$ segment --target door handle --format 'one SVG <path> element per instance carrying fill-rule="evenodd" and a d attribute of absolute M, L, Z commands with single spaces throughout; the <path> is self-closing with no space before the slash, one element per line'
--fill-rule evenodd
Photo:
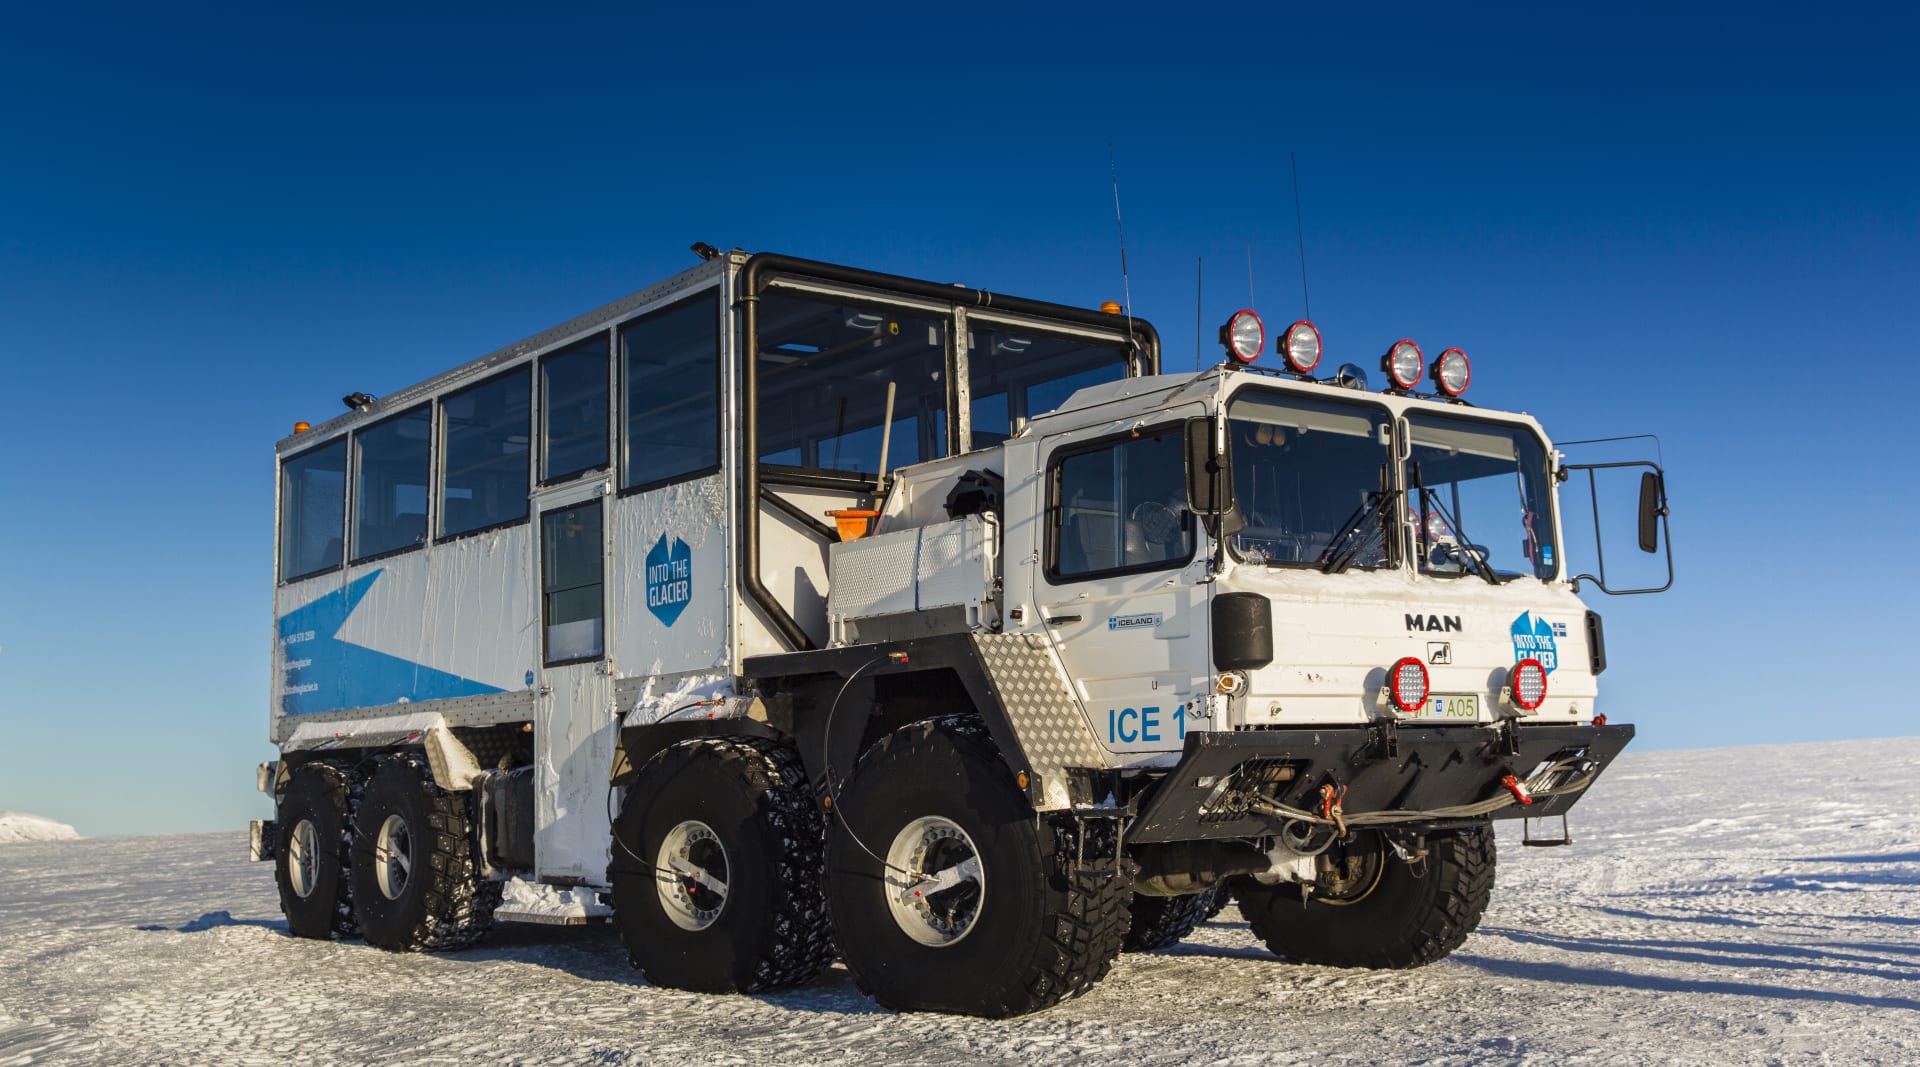
<path fill-rule="evenodd" d="M 1050 625 L 1060 625 L 1070 623 L 1074 623 L 1082 621 L 1082 616 L 1077 614 L 1065 614 L 1059 615 L 1048 616 L 1046 622 Z"/>

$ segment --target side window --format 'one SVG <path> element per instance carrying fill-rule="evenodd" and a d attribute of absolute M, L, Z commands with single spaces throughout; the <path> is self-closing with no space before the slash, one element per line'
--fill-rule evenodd
<path fill-rule="evenodd" d="M 285 460 L 282 465 L 280 491 L 280 576 L 285 582 L 335 569 L 343 563 L 342 537 L 345 525 L 345 485 L 347 442 L 342 438 Z"/>
<path fill-rule="evenodd" d="M 971 448 L 982 448 L 997 444 L 1024 427 L 1028 420 L 1056 409 L 1077 389 L 1125 378 L 1128 368 L 1127 349 L 1069 337 L 1051 335 L 975 320 L 969 332 L 968 359 L 969 387 L 973 399 Z"/>
<path fill-rule="evenodd" d="M 717 289 L 622 325 L 619 330 L 624 389 L 623 488 L 643 487 L 718 468 L 720 462 L 719 355 L 719 302 Z"/>
<path fill-rule="evenodd" d="M 527 516 L 530 423 L 529 370 L 525 367 L 445 397 L 441 402 L 443 445 L 440 527 L 442 536 L 452 536 L 523 519 Z"/>
<path fill-rule="evenodd" d="M 761 463 L 871 475 L 877 472 L 884 440 L 889 469 L 946 455 L 945 434 L 947 320 L 922 313 L 810 299 L 774 290 L 761 296 L 758 365 Z M 889 396 L 892 400 L 892 422 L 887 422 Z"/>
<path fill-rule="evenodd" d="M 430 407 L 424 406 L 362 430 L 354 434 L 354 519 L 352 557 L 355 562 L 424 543 L 427 530 L 426 518 L 429 472 Z"/>
<path fill-rule="evenodd" d="M 604 623 L 602 512 L 601 500 L 548 512 L 541 515 L 542 598 L 546 665 L 576 661 L 602 656 Z"/>
<path fill-rule="evenodd" d="M 1194 522 L 1185 507 L 1183 440 L 1177 427 L 1165 427 L 1146 435 L 1066 456 L 1055 463 L 1052 479 L 1051 578 L 1077 578 L 1155 569 L 1190 559 L 1194 549 Z"/>
<path fill-rule="evenodd" d="M 539 479 L 544 484 L 607 466 L 609 368 L 607 335 L 603 334 L 543 358 L 540 363 L 542 444 Z"/>

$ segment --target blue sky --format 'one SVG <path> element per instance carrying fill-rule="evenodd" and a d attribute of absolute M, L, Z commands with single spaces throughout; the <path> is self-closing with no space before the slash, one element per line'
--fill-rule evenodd
<path fill-rule="evenodd" d="M 95 835 L 227 829 L 266 813 L 250 772 L 264 758 L 271 615 L 272 444 L 297 420 L 330 418 L 346 391 L 389 392 L 684 269 L 691 241 L 778 251 L 1088 306 L 1121 296 L 1107 146 L 1118 160 L 1134 310 L 1160 326 L 1170 367 L 1193 359 L 1196 258 L 1205 258 L 1204 330 L 1248 302 L 1282 325 L 1301 308 L 1289 152 L 1298 153 L 1313 311 L 1333 360 L 1370 363 L 1399 336 L 1472 354 L 1478 403 L 1532 411 L 1559 439 L 1654 431 L 1665 441 L 1680 578 L 1669 595 L 1599 602 L 1612 656 L 1602 699 L 1651 748 L 1915 734 L 1903 679 L 1919 511 L 1904 396 L 1920 322 L 1920 96 L 1909 63 L 1912 17 L 1824 10 L 1815 24 L 1740 8 L 1613 10 L 1603 19 L 1536 9 L 1216 14 L 1123 8 L 1061 16 L 1033 9 L 692 7 L 697 17 L 317 14 L 206 7 L 164 18 L 137 10 L 12 11 L 0 39 L 0 439 L 0 809 L 36 811 Z"/>

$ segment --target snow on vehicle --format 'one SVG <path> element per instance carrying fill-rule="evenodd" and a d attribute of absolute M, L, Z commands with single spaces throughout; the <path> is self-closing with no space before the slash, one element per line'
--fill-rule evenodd
<path fill-rule="evenodd" d="M 461 948 L 485 934 L 508 881 L 606 898 L 631 959 L 656 984 L 703 991 L 764 991 L 806 982 L 838 955 L 883 1006 L 997 1016 L 1035 1011 L 1097 984 L 1119 952 L 1178 941 L 1231 891 L 1266 945 L 1295 961 L 1402 968 L 1442 958 L 1474 929 L 1493 885 L 1493 818 L 1563 816 L 1634 733 L 1597 713 L 1602 634 L 1567 569 L 1555 488 L 1571 469 L 1530 418 L 1460 403 L 1471 373 L 1457 349 L 1432 362 L 1438 394 L 1417 394 L 1424 358 L 1410 341 L 1389 350 L 1385 392 L 1369 392 L 1357 367 L 1317 380 L 1320 335 L 1302 322 L 1283 337 L 1281 368 L 1255 367 L 1265 328 L 1245 311 L 1221 331 L 1232 359 L 1202 373 L 1160 374 L 1158 336 L 1144 320 L 768 254 L 719 253 L 702 245 L 704 263 L 663 283 L 389 397 L 347 396 L 348 414 L 280 441 L 273 739 L 283 755 L 259 774 L 278 816 L 254 826 L 255 858 L 272 859 L 292 932 L 407 950 Z M 1652 552 L 1665 534 L 1663 475 L 1648 464 L 1639 539 Z"/>

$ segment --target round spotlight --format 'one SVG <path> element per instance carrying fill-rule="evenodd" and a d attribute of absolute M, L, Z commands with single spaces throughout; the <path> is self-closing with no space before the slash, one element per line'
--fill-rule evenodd
<path fill-rule="evenodd" d="M 1253 363 L 1260 355 L 1264 347 L 1265 336 L 1263 324 L 1257 314 L 1250 310 L 1244 309 L 1235 313 L 1221 329 L 1220 340 L 1234 360 L 1244 364 Z"/>
<path fill-rule="evenodd" d="M 1407 657 L 1396 662 L 1389 671 L 1388 686 L 1389 697 L 1396 708 L 1403 714 L 1415 714 L 1424 707 L 1428 691 L 1428 676 L 1425 666 L 1419 658 Z"/>
<path fill-rule="evenodd" d="M 1410 390 L 1420 381 L 1423 371 L 1423 357 L 1418 345 L 1406 338 L 1394 343 L 1381 360 L 1381 368 L 1388 376 L 1394 388 L 1401 390 Z"/>
<path fill-rule="evenodd" d="M 1522 660 L 1515 665 L 1510 676 L 1510 686 L 1514 702 L 1526 711 L 1537 710 L 1544 701 L 1547 689 L 1547 671 L 1537 659 L 1528 658 Z"/>
<path fill-rule="evenodd" d="M 1296 373 L 1305 374 L 1311 373 L 1321 360 L 1322 352 L 1322 340 L 1319 332 L 1311 321 L 1301 320 L 1289 326 L 1283 338 L 1283 356 L 1288 367 Z"/>
<path fill-rule="evenodd" d="M 1446 541 L 1450 536 L 1451 532 L 1444 518 L 1437 510 L 1427 516 L 1426 527 L 1429 539 L 1436 542 Z"/>
<path fill-rule="evenodd" d="M 1435 384 L 1441 392 L 1450 397 L 1459 397 L 1466 391 L 1471 379 L 1471 369 L 1470 362 L 1462 350 L 1456 347 L 1446 349 L 1440 353 L 1429 369 Z"/>

